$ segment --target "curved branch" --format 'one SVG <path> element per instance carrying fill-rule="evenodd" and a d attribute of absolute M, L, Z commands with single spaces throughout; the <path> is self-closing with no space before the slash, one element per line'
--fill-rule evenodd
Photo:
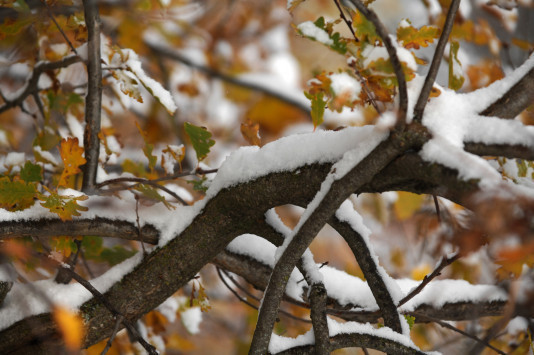
<path fill-rule="evenodd" d="M 329 329 L 327 323 L 326 307 L 327 301 L 327 292 L 323 283 L 316 283 L 311 286 L 310 296 L 311 308 L 310 316 L 312 320 L 315 340 L 315 349 L 314 353 L 318 355 L 330 354 L 331 350 L 329 334 Z"/>

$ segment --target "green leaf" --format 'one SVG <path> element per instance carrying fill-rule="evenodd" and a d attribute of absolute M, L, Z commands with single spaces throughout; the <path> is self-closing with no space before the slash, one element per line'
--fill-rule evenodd
<path fill-rule="evenodd" d="M 207 155 L 210 151 L 210 147 L 214 145 L 215 141 L 211 139 L 212 134 L 204 127 L 200 127 L 186 122 L 184 125 L 185 131 L 191 140 L 194 149 L 197 155 L 197 158 L 199 162 L 203 160 Z"/>
<path fill-rule="evenodd" d="M 449 66 L 449 83 L 448 85 L 450 89 L 455 90 L 459 90 L 462 86 L 465 80 L 462 74 L 462 69 L 461 64 L 457 56 L 459 48 L 459 42 L 455 41 L 451 41 L 450 43 Z"/>
<path fill-rule="evenodd" d="M 76 197 L 74 196 L 66 196 L 60 195 L 56 192 L 53 192 L 47 189 L 50 193 L 50 195 L 40 194 L 39 199 L 44 202 L 40 204 L 51 211 L 50 212 L 54 213 L 58 215 L 62 221 L 72 220 L 73 216 L 81 216 L 80 212 L 84 212 L 88 210 L 87 207 L 78 205 L 78 201 L 88 200 L 88 196 L 84 195 Z"/>
<path fill-rule="evenodd" d="M 186 182 L 193 185 L 193 189 L 196 191 L 203 192 L 205 193 L 206 192 L 208 188 L 205 184 L 205 183 L 207 180 L 207 178 L 205 177 L 200 178 L 202 179 L 196 180 L 187 180 Z"/>
<path fill-rule="evenodd" d="M 26 209 L 33 205 L 37 192 L 35 184 L 14 178 L 13 182 L 9 177 L 2 177 L 0 180 L 0 207 L 10 211 L 17 211 Z"/>
<path fill-rule="evenodd" d="M 315 94 L 311 94 L 304 92 L 305 96 L 311 101 L 311 115 L 314 126 L 314 128 L 318 126 L 323 123 L 324 119 L 324 115 L 326 103 L 324 100 L 324 92 L 318 92 L 314 95 Z"/>
<path fill-rule="evenodd" d="M 37 182 L 41 181 L 42 177 L 42 168 L 40 165 L 34 164 L 27 160 L 24 166 L 21 170 L 20 175 L 21 179 L 27 182 Z"/>
<path fill-rule="evenodd" d="M 159 194 L 157 190 L 153 187 L 149 185 L 144 184 L 140 184 L 134 188 L 138 191 L 140 192 L 147 198 L 158 202 L 162 202 L 169 210 L 171 209 L 175 209 L 175 207 L 168 202 L 163 196 Z"/>

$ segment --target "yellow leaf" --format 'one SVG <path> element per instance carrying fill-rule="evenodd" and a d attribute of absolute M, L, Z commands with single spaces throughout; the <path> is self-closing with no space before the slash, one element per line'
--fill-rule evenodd
<path fill-rule="evenodd" d="M 72 312 L 65 308 L 58 306 L 54 306 L 53 311 L 53 316 L 56 323 L 62 335 L 64 341 L 67 348 L 71 350 L 79 350 L 82 344 L 82 340 L 84 332 L 83 323 L 80 317 L 76 314 Z"/>
<path fill-rule="evenodd" d="M 62 160 L 64 164 L 64 169 L 61 176 L 59 181 L 58 186 L 67 186 L 67 177 L 75 175 L 81 172 L 79 166 L 86 164 L 86 159 L 82 156 L 84 152 L 83 148 L 79 146 L 78 138 L 69 138 L 67 139 L 62 139 L 60 147 L 60 153 Z"/>
<path fill-rule="evenodd" d="M 429 274 L 432 270 L 428 264 L 424 264 L 418 266 L 411 271 L 411 278 L 414 280 L 420 281 L 424 279 L 425 276 Z"/>
<path fill-rule="evenodd" d="M 419 210 L 424 200 L 425 196 L 402 191 L 398 191 L 398 198 L 394 205 L 394 210 L 396 215 L 399 220 L 403 220 L 408 218 L 412 216 L 415 212 Z"/>

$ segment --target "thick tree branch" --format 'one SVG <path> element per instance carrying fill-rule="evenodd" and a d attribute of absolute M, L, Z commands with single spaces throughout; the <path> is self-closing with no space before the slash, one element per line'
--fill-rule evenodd
<path fill-rule="evenodd" d="M 98 4 L 98 0 L 83 0 L 85 18 L 88 34 L 88 56 L 87 65 L 88 83 L 85 107 L 85 121 L 84 140 L 85 158 L 87 162 L 83 167 L 83 173 L 82 190 L 87 193 L 92 193 L 96 183 L 96 178 L 99 158 L 100 142 L 98 135 L 100 131 L 102 90 L 102 70 L 101 65 L 100 32 L 101 24 L 99 16 Z"/>
<path fill-rule="evenodd" d="M 423 113 L 429 96 L 440 66 L 445 48 L 454 23 L 455 16 L 460 4 L 460 0 L 452 0 L 447 15 L 442 32 L 440 37 L 427 75 L 416 104 L 414 108 L 414 121 L 421 122 L 423 117 Z"/>

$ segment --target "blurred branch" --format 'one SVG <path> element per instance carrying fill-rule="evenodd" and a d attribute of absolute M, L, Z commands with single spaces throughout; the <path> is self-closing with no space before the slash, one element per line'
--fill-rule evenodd
<path fill-rule="evenodd" d="M 75 63 L 82 61 L 82 58 L 76 55 L 70 55 L 57 61 L 51 62 L 46 61 L 38 62 L 33 69 L 32 73 L 26 84 L 24 89 L 13 99 L 8 99 L 4 97 L 4 104 L 0 108 L 0 114 L 16 106 L 21 106 L 25 99 L 30 95 L 38 91 L 38 83 L 40 75 L 48 71 L 67 67 Z"/>
<path fill-rule="evenodd" d="M 145 42 L 148 47 L 158 55 L 161 55 L 176 61 L 202 72 L 211 77 L 219 79 L 234 85 L 262 93 L 277 99 L 300 110 L 305 114 L 310 115 L 310 107 L 302 102 L 288 96 L 281 94 L 278 90 L 274 90 L 266 86 L 254 83 L 232 76 L 220 72 L 214 69 L 196 63 L 183 56 L 176 51 L 163 46 Z"/>
<path fill-rule="evenodd" d="M 427 74 L 416 104 L 414 108 L 413 116 L 414 122 L 421 122 L 426 104 L 437 75 L 442 59 L 444 51 L 453 27 L 455 17 L 461 0 L 452 0 L 447 15 L 442 32 L 435 50 L 431 65 Z"/>
<path fill-rule="evenodd" d="M 471 339 L 489 348 L 502 355 L 507 355 L 504 352 L 496 348 L 487 342 L 473 335 L 463 331 L 459 328 L 455 327 L 448 323 L 436 318 L 431 317 L 424 315 L 415 314 L 416 319 L 419 318 L 423 321 L 436 323 L 442 327 L 449 329 Z"/>
<path fill-rule="evenodd" d="M 516 158 L 528 160 L 534 160 L 534 147 L 529 147 L 522 145 L 496 144 L 491 144 L 468 142 L 464 142 L 464 150 L 471 153 L 481 156 L 496 156 L 510 158 Z"/>
<path fill-rule="evenodd" d="M 82 166 L 83 174 L 82 187 L 82 191 L 89 194 L 93 193 L 95 188 L 97 172 L 99 160 L 100 140 L 98 136 L 100 131 L 101 119 L 102 79 L 100 36 L 101 21 L 99 17 L 98 0 L 83 0 L 85 18 L 88 34 L 88 46 L 87 50 L 88 54 L 87 67 L 88 83 L 85 107 L 85 116 L 84 145 L 86 164 Z"/>

